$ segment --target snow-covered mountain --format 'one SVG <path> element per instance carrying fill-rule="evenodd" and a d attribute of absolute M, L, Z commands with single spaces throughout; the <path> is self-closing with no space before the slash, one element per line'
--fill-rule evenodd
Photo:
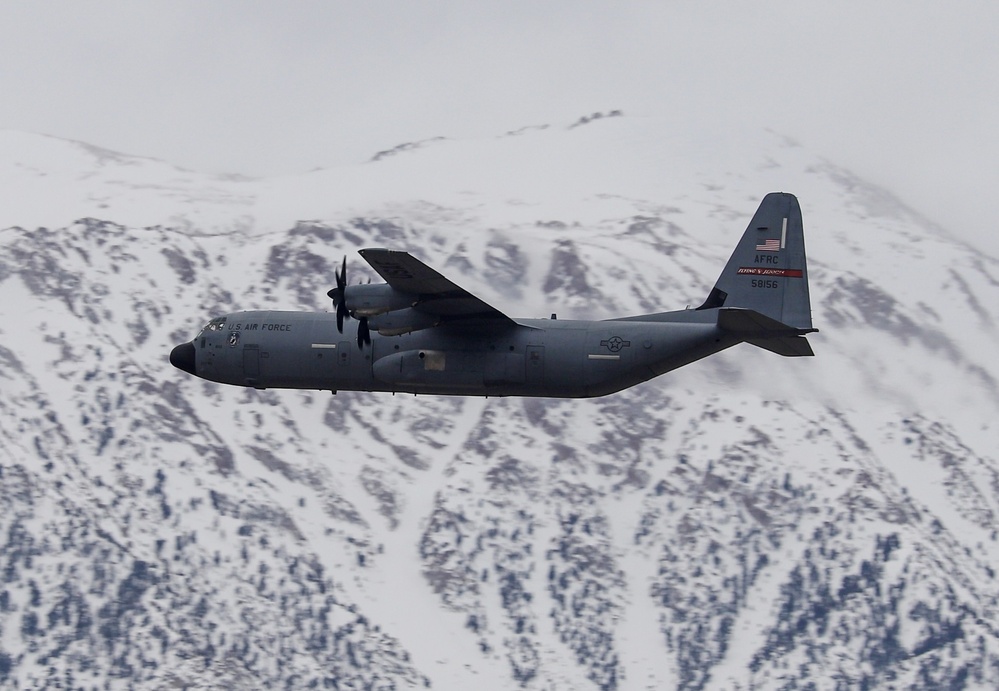
<path fill-rule="evenodd" d="M 356 166 L 276 179 L 217 178 L 53 138 L 0 131 L 0 686 L 12 688 L 322 688 L 549 689 L 996 688 L 999 684 L 999 503 L 997 318 L 999 262 L 952 238 L 945 218 L 934 221 L 818 153 L 772 132 L 734 132 L 729 140 L 691 141 L 652 118 L 584 117 L 574 126 L 535 126 L 479 142 L 438 139 L 391 148 Z M 335 266 L 347 253 L 353 278 L 372 275 L 354 251 L 367 245 L 407 249 L 498 308 L 516 316 L 606 317 L 682 307 L 703 300 L 763 195 L 778 189 L 798 194 L 804 213 L 817 357 L 785 359 L 745 345 L 619 394 L 595 400 L 479 399 L 243 390 L 200 381 L 168 366 L 168 353 L 214 315 L 251 308 L 326 309 Z"/>

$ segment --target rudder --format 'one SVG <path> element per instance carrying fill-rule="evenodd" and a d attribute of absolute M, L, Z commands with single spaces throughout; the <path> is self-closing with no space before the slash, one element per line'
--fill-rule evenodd
<path fill-rule="evenodd" d="M 801 210 L 796 196 L 788 193 L 770 193 L 764 198 L 706 301 L 697 310 L 726 307 L 751 309 L 795 329 L 811 330 L 812 326 Z"/>

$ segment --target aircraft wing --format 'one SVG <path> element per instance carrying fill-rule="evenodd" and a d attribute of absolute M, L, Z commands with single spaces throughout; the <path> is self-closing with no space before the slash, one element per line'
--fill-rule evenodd
<path fill-rule="evenodd" d="M 414 309 L 429 314 L 438 316 L 448 321 L 463 319 L 481 319 L 502 321 L 514 324 L 512 319 L 462 288 L 406 252 L 377 248 L 366 248 L 358 252 L 384 280 L 395 290 L 418 296 Z"/>

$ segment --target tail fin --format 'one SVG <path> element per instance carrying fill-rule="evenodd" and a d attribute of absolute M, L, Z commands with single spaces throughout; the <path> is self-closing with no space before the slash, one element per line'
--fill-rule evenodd
<path fill-rule="evenodd" d="M 727 308 L 740 308 L 752 310 L 794 330 L 806 333 L 813 330 L 811 317 L 801 211 L 797 199 L 789 193 L 770 193 L 764 198 L 743 236 L 704 304 L 696 309 Z"/>

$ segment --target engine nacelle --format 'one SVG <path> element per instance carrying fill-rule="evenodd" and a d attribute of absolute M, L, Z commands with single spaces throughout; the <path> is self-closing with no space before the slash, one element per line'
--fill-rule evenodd
<path fill-rule="evenodd" d="M 411 307 L 417 302 L 418 296 L 396 290 L 387 284 L 367 284 L 365 285 L 352 285 L 344 287 L 344 294 L 345 306 L 351 315 L 358 318 L 365 317 L 371 317 L 393 311 Z"/>
<path fill-rule="evenodd" d="M 400 309 L 370 317 L 368 321 L 369 329 L 375 330 L 383 336 L 395 336 L 433 327 L 440 323 L 439 316 L 418 311 L 410 307 Z"/>

